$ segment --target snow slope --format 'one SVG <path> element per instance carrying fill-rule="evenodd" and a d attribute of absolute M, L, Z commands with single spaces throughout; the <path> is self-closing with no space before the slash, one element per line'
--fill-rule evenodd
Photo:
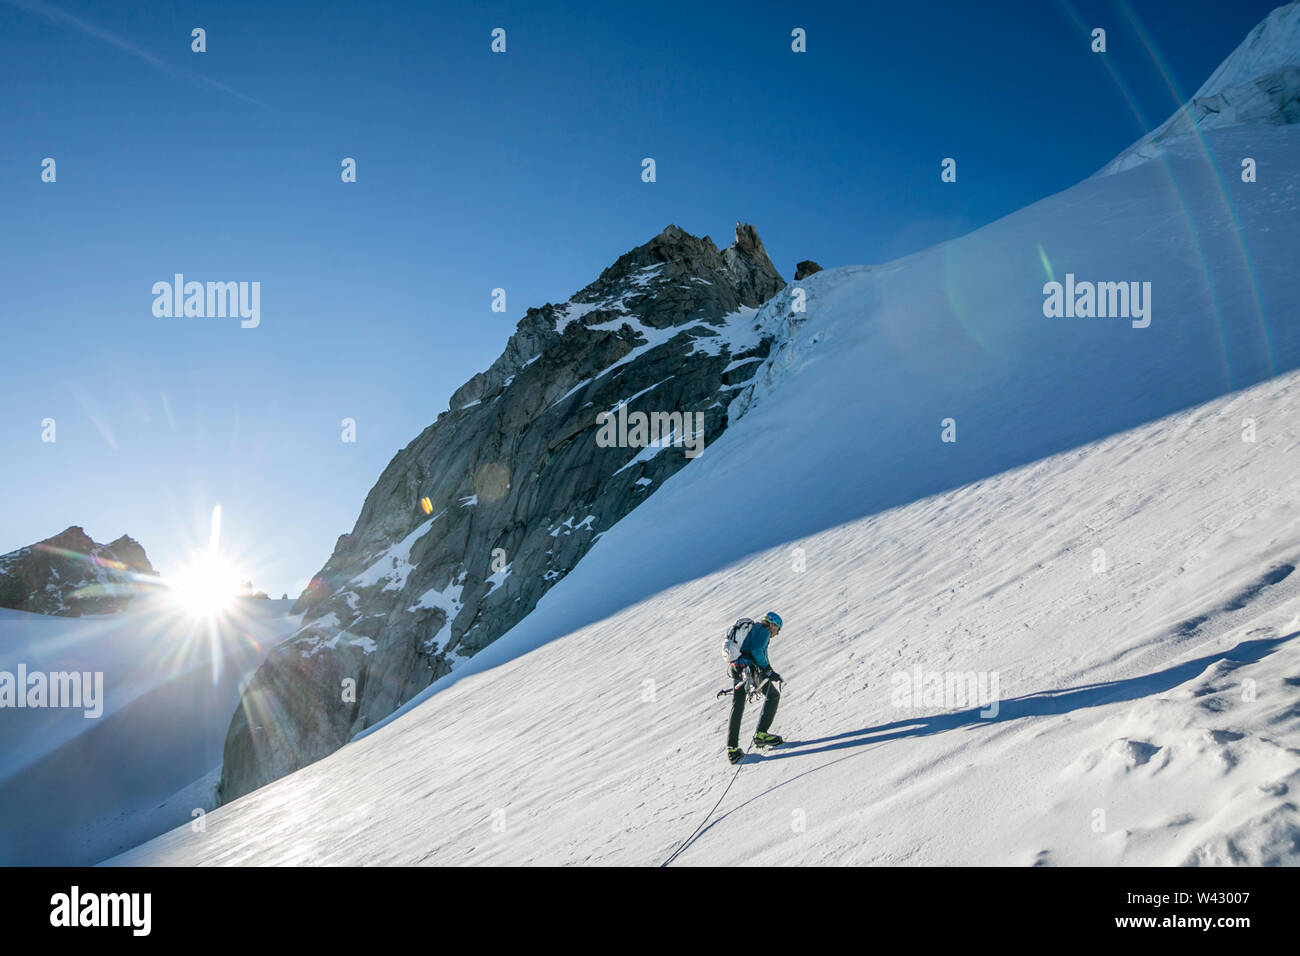
<path fill-rule="evenodd" d="M 0 610 L 0 671 L 14 673 L 21 662 L 30 672 L 77 671 L 103 673 L 103 715 L 88 720 L 80 709 L 0 709 L 0 864 L 88 864 L 145 840 L 189 818 L 193 809 L 214 807 L 216 778 L 194 785 L 220 765 L 224 739 L 243 684 L 273 646 L 294 630 L 300 617 L 287 615 L 290 601 L 240 601 L 236 612 L 214 629 L 191 620 L 163 599 L 135 602 L 129 610 L 117 614 L 69 618 Z"/>
<path fill-rule="evenodd" d="M 1105 175 L 1129 168 L 1159 157 L 1166 142 L 1195 134 L 1198 129 L 1210 130 L 1245 123 L 1294 123 L 1300 120 L 1300 2 L 1293 2 L 1274 9 L 1223 62 L 1184 106 L 1157 128 L 1124 151 L 1096 175 Z"/>
<path fill-rule="evenodd" d="M 690 834 L 736 772 L 724 762 L 721 633 L 739 615 L 779 609 L 788 624 L 771 654 L 790 684 L 775 728 L 796 744 L 745 764 L 713 821 L 678 858 L 678 864 L 1299 862 L 1300 821 L 1288 795 L 1300 782 L 1300 526 L 1293 503 L 1300 424 L 1300 290 L 1294 251 L 1300 244 L 1300 127 L 1242 126 L 1206 132 L 1203 143 L 1166 145 L 1165 160 L 1090 180 L 965 237 L 885 266 L 827 270 L 802 281 L 809 310 L 793 314 L 787 289 L 757 316 L 783 336 L 756 382 L 732 407 L 743 418 L 604 537 L 513 631 L 346 748 L 211 814 L 204 834 L 178 829 L 112 861 L 148 864 L 661 863 Z M 1045 318 L 1042 284 L 1070 272 L 1083 281 L 1151 281 L 1153 320 Z M 970 672 L 999 679 L 997 716 L 934 701 L 898 707 L 895 682 L 919 667 L 927 674 Z M 1222 180 L 1246 148 L 1271 172 L 1266 183 Z M 957 442 L 941 442 L 941 420 L 955 419 Z"/>
<path fill-rule="evenodd" d="M 798 574 L 784 546 L 681 586 L 487 672 L 464 678 L 380 731 L 211 815 L 206 834 L 178 830 L 113 862 L 173 864 L 658 863 L 696 827 L 731 775 L 720 754 L 726 707 L 711 698 L 721 684 L 719 622 L 772 605 L 790 622 L 773 656 L 790 683 L 777 729 L 804 742 L 745 766 L 713 825 L 678 859 L 682 864 L 1299 862 L 1294 848 L 1300 825 L 1290 794 L 1300 782 L 1300 574 L 1279 575 L 1300 556 L 1300 525 L 1279 476 L 1293 470 L 1300 435 L 1300 374 L 943 495 L 802 539 L 808 567 Z M 997 670 L 1002 698 L 997 719 L 983 720 L 970 710 L 895 708 L 893 677 L 918 665 L 932 671 Z M 1233 447 L 1242 416 L 1266 415 L 1267 435 L 1253 446 Z M 1110 570 L 1092 572 L 1096 546 L 1108 548 Z"/>

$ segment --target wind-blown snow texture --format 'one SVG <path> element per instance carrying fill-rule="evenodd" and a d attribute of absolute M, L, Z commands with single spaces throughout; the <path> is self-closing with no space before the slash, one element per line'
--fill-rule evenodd
<path fill-rule="evenodd" d="M 211 814 L 205 834 L 179 829 L 115 860 L 128 863 L 659 863 L 695 827 L 724 784 L 721 630 L 739 615 L 777 608 L 788 622 L 771 653 L 790 684 L 775 728 L 797 744 L 746 765 L 715 819 L 678 863 L 1298 863 L 1300 759 L 1300 525 L 1294 505 L 1300 378 L 1295 372 L 1227 397 L 1217 396 L 1300 365 L 1296 126 L 1211 130 L 1204 141 L 1228 170 L 1246 147 L 1272 172 L 1268 184 L 1215 186 L 1198 142 L 1117 175 L 1091 180 L 959 240 L 880 268 L 831 269 L 806 278 L 807 318 L 789 313 L 790 289 L 765 306 L 785 337 L 734 410 L 746 412 L 704 455 L 613 528 L 513 631 L 347 748 Z M 1152 281 L 1152 325 L 1139 330 L 1123 319 L 1045 319 L 1041 291 L 1046 268 L 1088 279 Z M 997 671 L 1002 699 L 996 720 L 963 709 L 893 707 L 893 676 L 918 666 L 928 671 Z M 956 419 L 958 442 L 940 443 L 940 419 Z M 1245 418 L 1257 422 L 1258 441 L 1241 440 Z M 806 570 L 794 571 L 793 548 L 803 548 Z"/>

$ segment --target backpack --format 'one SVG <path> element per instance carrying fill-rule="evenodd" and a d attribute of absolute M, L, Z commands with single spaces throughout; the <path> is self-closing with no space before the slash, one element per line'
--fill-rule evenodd
<path fill-rule="evenodd" d="M 729 628 L 724 641 L 724 653 L 729 663 L 734 663 L 741 656 L 743 643 L 748 635 L 749 629 L 754 623 L 750 618 L 742 618 Z"/>

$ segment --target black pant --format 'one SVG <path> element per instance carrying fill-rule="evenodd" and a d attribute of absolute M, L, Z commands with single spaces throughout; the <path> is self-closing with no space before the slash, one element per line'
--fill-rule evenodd
<path fill-rule="evenodd" d="M 745 688 L 741 687 L 734 690 L 727 743 L 728 747 L 737 747 L 746 696 Z M 780 694 L 774 683 L 769 681 L 764 688 L 765 700 L 757 728 L 757 733 L 766 732 L 770 727 L 775 717 L 780 698 Z M 730 664 L 728 672 L 734 684 L 740 682 L 744 676 L 744 668 L 737 664 Z"/>

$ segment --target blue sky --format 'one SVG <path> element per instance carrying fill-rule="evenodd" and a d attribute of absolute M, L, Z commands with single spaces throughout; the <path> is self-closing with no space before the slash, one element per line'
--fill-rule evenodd
<path fill-rule="evenodd" d="M 0 0 L 0 210 L 0 284 L 5 292 L 0 554 L 77 524 L 101 542 L 129 532 L 163 571 L 175 571 L 206 538 L 211 507 L 223 505 L 223 543 L 259 588 L 294 595 L 323 563 L 390 457 L 433 421 L 455 388 L 494 359 L 526 307 L 562 301 L 670 222 L 728 245 L 736 219 L 754 223 L 787 280 L 803 257 L 828 266 L 885 261 L 987 223 L 1090 175 L 1193 92 L 1275 3 L 1168 2 L 792 3 L 187 3 Z M 237 319 L 155 318 L 151 286 L 179 272 L 194 280 L 261 282 L 261 326 L 242 330 Z M 1108 29 L 1106 59 L 1088 49 L 1092 26 Z M 939 161 L 958 158 L 958 184 L 940 184 Z M 357 159 L 358 182 L 340 182 L 341 158 Z M 492 28 L 507 29 L 507 53 L 489 52 Z M 207 53 L 191 53 L 191 28 L 207 30 Z M 806 29 L 808 53 L 790 52 L 792 28 Z M 490 311 L 492 288 L 506 288 L 508 313 Z M 57 183 L 40 182 L 42 158 L 57 160 Z M 356 419 L 358 442 L 341 442 L 341 419 Z M 657 183 L 640 181 L 644 156 L 656 158 Z M 57 421 L 57 442 L 41 442 L 44 418 Z"/>

